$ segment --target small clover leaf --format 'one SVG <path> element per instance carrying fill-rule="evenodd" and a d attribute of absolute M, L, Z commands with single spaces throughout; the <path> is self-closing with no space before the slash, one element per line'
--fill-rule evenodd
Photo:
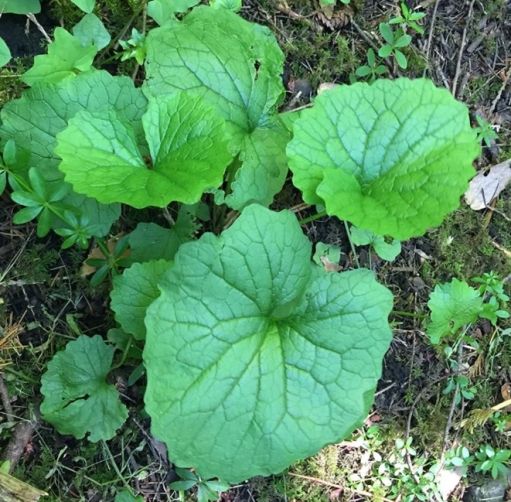
<path fill-rule="evenodd" d="M 394 261 L 401 251 L 401 242 L 395 239 L 390 242 L 387 242 L 384 237 L 375 234 L 369 230 L 361 229 L 357 227 L 352 227 L 350 231 L 350 236 L 353 242 L 356 246 L 371 245 L 378 256 L 382 259 L 388 261 Z"/>
<path fill-rule="evenodd" d="M 64 351 L 58 352 L 48 364 L 48 369 L 42 377 L 41 392 L 44 398 L 40 408 L 44 419 L 49 422 L 62 434 L 71 434 L 79 440 L 87 435 L 91 442 L 111 439 L 123 424 L 128 416 L 128 409 L 121 403 L 117 389 L 106 381 L 112 362 L 114 349 L 105 343 L 100 336 L 89 337 L 81 335 L 78 339 L 68 343 Z"/>

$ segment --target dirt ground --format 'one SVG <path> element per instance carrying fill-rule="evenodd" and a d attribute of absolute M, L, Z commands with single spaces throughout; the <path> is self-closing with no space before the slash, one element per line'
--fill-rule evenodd
<path fill-rule="evenodd" d="M 493 326 L 483 321 L 473 328 L 481 349 L 477 352 L 466 350 L 456 362 L 468 377 L 474 395 L 457 403 L 445 389 L 451 369 L 449 358 L 430 345 L 424 331 L 429 293 L 436 284 L 455 277 L 467 280 L 492 271 L 509 281 L 511 274 L 511 191 L 508 187 L 488 209 L 475 212 L 464 203 L 440 226 L 423 237 L 404 242 L 402 252 L 394 262 L 384 262 L 364 248 L 358 248 L 361 265 L 372 267 L 397 298 L 391 321 L 395 336 L 386 358 L 373 410 L 363 426 L 344 442 L 326 448 L 315 457 L 298 463 L 281 475 L 251 480 L 221 495 L 222 501 L 330 501 L 437 500 L 423 496 L 425 486 L 432 482 L 429 469 L 461 445 L 473 452 L 485 443 L 499 449 L 511 449 L 509 410 L 502 413 L 509 420 L 500 432 L 493 419 L 470 427 L 461 423 L 474 410 L 486 410 L 507 398 L 506 386 L 511 384 L 511 338 L 496 341 Z M 1 461 L 11 460 L 13 475 L 51 494 L 42 501 L 113 501 L 116 493 L 128 484 L 150 502 L 180 500 L 179 494 L 168 489 L 168 483 L 178 479 L 160 444 L 150 436 L 148 417 L 142 412 L 144 380 L 128 387 L 129 368 L 119 370 L 114 379 L 131 414 L 117 438 L 107 443 L 93 444 L 60 435 L 39 417 L 40 377 L 53 354 L 80 333 L 104 334 L 115 325 L 108 303 L 109 284 L 94 287 L 79 273 L 88 251 L 60 250 L 60 238 L 54 235 L 38 240 L 32 224 L 17 226 L 11 222 L 16 206 L 5 193 L 0 201 L 0 441 Z M 421 22 L 425 34 L 415 34 L 411 46 L 404 49 L 410 65 L 403 71 L 394 63 L 387 63 L 387 77 L 431 78 L 469 106 L 474 123 L 477 114 L 493 125 L 498 137 L 484 149 L 476 168 L 482 170 L 511 158 L 511 2 L 504 0 L 411 0 L 407 5 L 426 14 Z M 285 81 L 288 92 L 284 110 L 307 105 L 322 83 L 349 83 L 358 67 L 365 63 L 367 49 L 381 46 L 378 25 L 399 13 L 399 1 L 352 0 L 349 6 L 339 3 L 333 10 L 320 7 L 319 0 L 245 0 L 242 16 L 272 28 L 287 56 Z M 0 17 L 0 35 L 13 45 L 18 59 L 0 72 L 0 105 L 20 94 L 22 87 L 18 77 L 44 45 L 42 34 L 31 25 L 29 35 L 25 34 L 26 20 L 13 16 Z M 324 217 L 304 227 L 311 241 L 339 245 L 343 253 L 340 264 L 344 268 L 352 267 L 354 258 L 341 221 Z M 98 11 L 114 35 L 127 26 L 141 26 L 138 1 L 100 0 Z M 66 0 L 47 1 L 41 21 L 50 34 L 53 26 L 73 27 L 80 13 Z M 480 487 L 489 486 L 491 477 L 472 470 L 457 479 L 449 500 L 483 500 Z M 301 199 L 289 182 L 273 207 L 293 207 L 301 218 L 311 215 L 311 209 L 300 209 Z M 116 231 L 120 234 L 133 228 L 139 217 L 126 210 Z M 109 71 L 132 73 L 132 61 L 111 67 Z M 505 482 L 500 480 L 500 499 L 511 495 Z M 164 217 L 154 210 L 144 215 L 156 222 Z"/>

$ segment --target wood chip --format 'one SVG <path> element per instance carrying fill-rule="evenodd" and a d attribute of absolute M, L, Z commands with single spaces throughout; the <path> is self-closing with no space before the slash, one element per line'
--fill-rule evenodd
<path fill-rule="evenodd" d="M 469 187 L 465 195 L 465 201 L 473 210 L 481 210 L 487 208 L 493 199 L 495 199 L 506 187 L 511 180 L 511 158 L 509 160 L 491 167 L 489 171 L 485 173 L 478 173 L 471 181 Z"/>

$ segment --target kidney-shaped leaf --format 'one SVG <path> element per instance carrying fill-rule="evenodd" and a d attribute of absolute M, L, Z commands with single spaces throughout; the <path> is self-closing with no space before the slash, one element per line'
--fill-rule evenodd
<path fill-rule="evenodd" d="M 310 203 L 324 203 L 328 213 L 370 230 L 379 235 L 390 235 L 400 240 L 422 234 L 430 227 L 439 225 L 447 213 L 456 208 L 469 180 L 474 174 L 472 163 L 480 152 L 475 132 L 471 129 L 467 109 L 462 103 L 458 102 L 444 89 L 438 89 L 430 81 L 399 79 L 395 81 L 380 80 L 371 85 L 360 83 L 349 86 L 340 86 L 320 95 L 311 110 L 305 110 L 294 124 L 294 137 L 288 146 L 289 165 L 294 174 L 293 182 L 303 193 L 304 200 Z"/>
<path fill-rule="evenodd" d="M 204 104 L 200 98 L 180 93 L 163 99 L 151 100 L 147 111 L 143 118 L 144 129 L 152 160 L 151 168 L 147 167 L 138 145 L 133 126 L 125 122 L 113 111 L 100 113 L 80 112 L 58 136 L 58 145 L 55 151 L 63 159 L 59 167 L 75 191 L 95 198 L 102 203 L 122 202 L 137 208 L 152 206 L 165 207 L 171 200 L 190 204 L 197 202 L 206 189 L 215 188 L 221 183 L 226 166 L 232 160 L 223 121 L 213 109 Z"/>
<path fill-rule="evenodd" d="M 81 336 L 77 339 L 68 343 L 64 351 L 57 353 L 49 363 L 47 371 L 42 377 L 41 392 L 44 398 L 40 408 L 44 419 L 51 423 L 61 434 L 70 434 L 81 440 L 88 433 L 88 439 L 93 442 L 111 439 L 127 418 L 128 414 L 127 408 L 121 402 L 116 388 L 105 380 L 111 368 L 114 349 L 106 344 L 100 336 L 91 337 Z"/>
<path fill-rule="evenodd" d="M 148 385 L 145 398 L 146 408 L 152 419 L 153 433 L 167 444 L 170 458 L 180 467 L 194 466 L 205 479 L 216 477 L 235 483 L 252 476 L 277 473 L 296 460 L 314 454 L 325 444 L 337 441 L 351 432 L 366 417 L 381 370 L 382 358 L 389 345 L 391 334 L 387 320 L 392 304 L 392 294 L 376 282 L 372 273 L 362 269 L 341 274 L 326 273 L 310 261 L 311 246 L 291 212 L 276 213 L 254 204 L 246 208 L 236 222 L 218 238 L 207 233 L 198 241 L 180 246 L 173 267 L 160 283 L 161 295 L 149 308 L 146 317 L 147 336 L 144 358 L 148 376 Z"/>
<path fill-rule="evenodd" d="M 285 91 L 282 83 L 283 55 L 274 36 L 267 28 L 248 22 L 229 10 L 203 6 L 196 8 L 180 22 L 176 21 L 150 32 L 147 38 L 146 87 L 149 94 L 159 96 L 183 90 L 199 95 L 215 108 L 226 121 L 233 137 L 231 147 L 235 154 L 240 152 L 240 158 L 244 161 L 236 174 L 236 181 L 232 186 L 232 197 L 226 197 L 226 203 L 237 210 L 254 201 L 267 205 L 282 187 L 287 171 L 285 149 L 288 139 L 284 128 L 271 119 Z M 256 187 L 252 189 L 251 182 L 257 172 Z"/>

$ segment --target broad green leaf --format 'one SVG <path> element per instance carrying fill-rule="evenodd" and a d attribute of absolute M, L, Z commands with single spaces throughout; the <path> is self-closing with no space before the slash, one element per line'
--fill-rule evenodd
<path fill-rule="evenodd" d="M 146 317 L 147 336 L 144 357 L 148 378 L 145 400 L 155 436 L 167 443 L 170 458 L 180 467 L 194 467 L 203 479 L 218 477 L 228 482 L 237 482 L 253 476 L 277 473 L 296 460 L 314 454 L 325 444 L 337 441 L 349 434 L 365 418 L 372 401 L 374 389 L 381 372 L 381 360 L 390 343 L 391 334 L 387 320 L 392 304 L 392 294 L 376 282 L 372 273 L 362 269 L 340 274 L 326 273 L 310 261 L 311 246 L 292 212 L 276 213 L 255 204 L 245 209 L 235 223 L 219 237 L 207 233 L 198 241 L 185 244 L 179 249 L 173 266 L 160 283 L 161 295 L 148 309 Z"/>
<path fill-rule="evenodd" d="M 393 261 L 401 252 L 401 242 L 395 239 L 390 242 L 386 242 L 384 237 L 379 236 L 368 230 L 361 229 L 357 227 L 352 227 L 350 230 L 350 236 L 352 241 L 356 246 L 371 245 L 378 256 L 383 259 L 389 261 Z"/>
<path fill-rule="evenodd" d="M 33 13 L 31 14 L 36 14 L 41 11 L 40 0 L 0 0 L 0 13 L 11 14 L 19 14 L 23 15 Z"/>
<path fill-rule="evenodd" d="M 153 0 L 148 3 L 147 10 L 148 15 L 156 21 L 159 25 L 163 25 L 166 23 L 175 19 L 175 13 L 180 13 L 185 12 L 190 8 L 200 3 L 200 0 Z"/>
<path fill-rule="evenodd" d="M 400 79 L 393 81 L 381 79 L 370 85 L 361 82 L 350 86 L 340 86 L 320 95 L 311 109 L 305 110 L 294 124 L 294 136 L 287 149 L 294 184 L 302 191 L 304 200 L 311 204 L 324 203 L 328 213 L 380 235 L 388 235 L 401 240 L 422 234 L 429 228 L 439 225 L 447 214 L 458 206 L 460 197 L 465 191 L 469 180 L 474 174 L 472 163 L 480 151 L 475 132 L 471 129 L 467 108 L 452 97 L 447 90 L 436 88 L 431 81 Z"/>
<path fill-rule="evenodd" d="M 242 7 L 242 0 L 210 0 L 210 4 L 213 8 L 222 9 L 226 9 L 231 11 L 236 12 L 240 11 Z"/>
<path fill-rule="evenodd" d="M 11 53 L 9 48 L 3 39 L 3 38 L 0 37 L 0 67 L 2 67 L 6 65 L 11 59 Z"/>
<path fill-rule="evenodd" d="M 195 231 L 196 227 L 191 218 L 183 217 L 179 217 L 172 229 L 162 227 L 153 223 L 139 223 L 136 228 L 129 236 L 129 242 L 131 251 L 130 256 L 133 262 L 144 262 L 161 259 L 168 260 L 172 260 L 180 245 L 190 240 Z"/>
<path fill-rule="evenodd" d="M 171 262 L 162 260 L 136 263 L 114 278 L 112 291 L 110 295 L 111 301 L 111 308 L 115 313 L 115 318 L 125 332 L 131 334 L 137 339 L 141 340 L 145 339 L 146 331 L 144 320 L 147 308 L 160 294 L 158 284 L 165 272 L 171 268 Z"/>
<path fill-rule="evenodd" d="M 258 165 L 253 149 L 257 140 L 272 133 L 267 131 L 259 132 L 259 129 L 274 131 L 275 125 L 273 117 L 284 94 L 282 79 L 284 57 L 273 34 L 266 28 L 246 21 L 229 10 L 202 6 L 196 8 L 182 20 L 151 31 L 147 36 L 146 81 L 147 92 L 155 97 L 184 90 L 200 96 L 216 109 L 227 122 L 232 138 L 231 146 L 232 152 L 247 160 L 239 169 L 237 176 L 244 188 L 253 177 L 256 166 L 259 170 L 258 187 L 243 201 L 243 189 L 231 199 L 236 208 L 248 202 L 253 194 L 257 195 L 257 201 L 264 204 L 274 194 L 276 186 L 275 172 L 279 178 L 285 170 L 281 164 L 282 154 L 273 155 L 264 153 L 265 144 L 258 142 L 259 158 L 265 158 L 265 165 Z M 275 153 L 275 147 L 280 141 L 276 138 L 268 143 L 269 151 Z"/>
<path fill-rule="evenodd" d="M 84 47 L 79 39 L 68 32 L 63 28 L 59 27 L 55 29 L 54 36 L 55 40 L 48 45 L 48 53 L 44 55 L 35 56 L 33 67 L 23 74 L 21 80 L 28 85 L 56 83 L 67 78 L 75 77 L 78 72 L 84 72 L 91 69 L 93 60 L 97 52 L 97 48 L 93 46 Z"/>
<path fill-rule="evenodd" d="M 20 99 L 14 100 L 5 105 L 1 111 L 2 125 L 0 131 L 3 138 L 14 140 L 19 151 L 28 156 L 28 165 L 43 169 L 45 178 L 49 180 L 60 180 L 64 177 L 57 167 L 60 161 L 59 157 L 54 152 L 57 134 L 66 128 L 70 119 L 83 109 L 92 113 L 109 110 L 115 111 L 125 122 L 138 124 L 147 106 L 147 102 L 140 90 L 135 87 L 131 79 L 124 77 L 114 77 L 105 71 L 95 71 L 78 75 L 73 79 L 67 79 L 55 85 L 37 86 L 24 92 Z M 141 125 L 137 132 L 137 137 L 142 135 Z"/>
<path fill-rule="evenodd" d="M 200 98 L 181 93 L 163 99 L 151 100 L 147 111 L 143 118 L 143 124 L 153 165 L 149 169 L 138 146 L 134 127 L 124 122 L 114 111 L 99 113 L 80 112 L 58 136 L 58 144 L 55 151 L 62 159 L 59 169 L 65 174 L 65 178 L 77 192 L 93 197 L 102 203 L 122 202 L 137 208 L 152 206 L 164 207 L 172 201 L 193 204 L 199 200 L 205 190 L 215 188 L 221 183 L 226 166 L 231 160 L 223 121 L 212 108 L 205 105 Z"/>
<path fill-rule="evenodd" d="M 73 34 L 81 43 L 85 47 L 93 45 L 99 50 L 107 47 L 111 40 L 111 36 L 100 19 L 95 14 L 86 14 L 72 29 Z"/>
<path fill-rule="evenodd" d="M 273 128 L 258 128 L 250 135 L 245 137 L 240 154 L 242 166 L 237 172 L 230 188 L 233 191 L 224 198 L 228 206 L 236 210 L 241 210 L 246 206 L 252 203 L 259 203 L 266 206 L 271 204 L 275 195 L 281 190 L 284 184 L 288 170 L 286 152 L 286 146 L 291 137 L 287 129 L 277 121 Z"/>
<path fill-rule="evenodd" d="M 432 343 L 437 344 L 445 337 L 451 334 L 455 334 L 462 327 L 477 320 L 478 316 L 482 309 L 483 305 L 483 300 L 479 292 L 475 289 L 469 286 L 466 282 L 453 279 L 450 283 L 438 284 L 430 295 L 428 306 L 431 311 L 431 322 L 427 328 L 427 333 Z"/>
<path fill-rule="evenodd" d="M 93 10 L 95 6 L 95 0 L 71 0 L 75 5 L 83 11 L 88 14 L 92 13 Z"/>
<path fill-rule="evenodd" d="M 79 338 L 67 344 L 65 350 L 57 353 L 49 363 L 47 371 L 42 377 L 41 393 L 45 397 L 40 407 L 43 418 L 50 423 L 62 434 L 70 434 L 80 439 L 88 435 L 88 439 L 93 442 L 111 439 L 127 418 L 128 410 L 120 401 L 118 392 L 114 386 L 107 383 L 106 378 L 111 368 L 114 349 L 106 344 L 100 336 L 91 337 L 81 336 Z"/>

